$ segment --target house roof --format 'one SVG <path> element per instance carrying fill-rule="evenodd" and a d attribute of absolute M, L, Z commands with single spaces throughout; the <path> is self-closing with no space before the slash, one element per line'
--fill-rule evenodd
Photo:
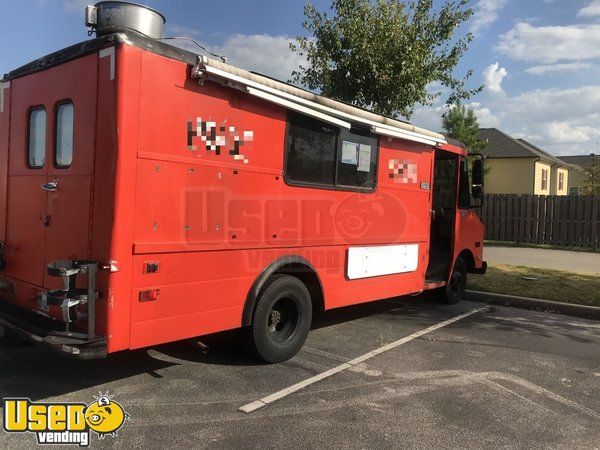
<path fill-rule="evenodd" d="M 522 139 L 516 139 L 495 128 L 483 128 L 479 130 L 479 138 L 487 143 L 486 148 L 481 152 L 489 158 L 537 158 L 554 165 L 566 166 L 565 162 L 560 160 L 542 149 Z"/>
<path fill-rule="evenodd" d="M 488 143 L 482 153 L 489 158 L 533 157 L 537 157 L 532 151 L 512 137 L 495 128 L 483 128 L 479 130 L 479 139 Z"/>
<path fill-rule="evenodd" d="M 559 156 L 558 158 L 567 163 L 573 165 L 579 166 L 583 168 L 588 167 L 592 165 L 592 155 L 578 155 L 576 156 Z M 596 156 L 596 163 L 599 164 L 600 162 L 600 156 Z"/>
<path fill-rule="evenodd" d="M 523 139 L 517 139 L 520 143 L 524 145 L 530 149 L 535 153 L 543 160 L 547 161 L 553 164 L 561 166 L 567 166 L 568 164 L 554 156 L 550 154 L 544 150 L 534 145 Z"/>

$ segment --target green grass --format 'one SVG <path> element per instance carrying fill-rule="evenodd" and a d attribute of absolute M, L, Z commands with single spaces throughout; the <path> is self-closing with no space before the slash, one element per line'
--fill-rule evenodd
<path fill-rule="evenodd" d="M 485 275 L 468 274 L 468 289 L 487 292 L 519 296 L 592 306 L 600 306 L 600 276 L 596 275 L 569 272 L 520 266 L 502 265 L 490 265 Z M 522 277 L 535 278 L 529 280 Z"/>

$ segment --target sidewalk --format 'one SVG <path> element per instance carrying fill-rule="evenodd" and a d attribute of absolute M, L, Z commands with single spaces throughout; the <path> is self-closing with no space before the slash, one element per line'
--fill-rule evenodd
<path fill-rule="evenodd" d="M 528 248 L 491 246 L 484 247 L 484 259 L 490 264 L 504 264 L 525 266 L 559 270 L 583 273 L 600 274 L 600 253 L 593 253 L 559 250 Z"/>

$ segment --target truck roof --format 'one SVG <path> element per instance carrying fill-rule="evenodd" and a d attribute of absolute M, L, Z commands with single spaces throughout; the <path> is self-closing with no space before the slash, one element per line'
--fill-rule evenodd
<path fill-rule="evenodd" d="M 383 127 L 382 134 L 430 144 L 447 146 L 448 142 L 443 135 L 413 125 L 407 122 L 377 114 L 366 109 L 325 97 L 309 91 L 255 72 L 250 72 L 222 62 L 206 58 L 195 53 L 148 37 L 134 31 L 127 31 L 102 36 L 76 44 L 37 59 L 4 75 L 5 81 L 20 77 L 46 69 L 97 51 L 104 48 L 121 44 L 131 45 L 156 54 L 183 62 L 191 66 L 195 66 L 195 70 L 205 72 L 214 78 L 241 79 L 249 84 L 253 83 L 264 89 L 269 89 L 279 95 L 307 104 L 310 109 L 338 113 L 340 118 L 369 125 L 376 128 Z"/>

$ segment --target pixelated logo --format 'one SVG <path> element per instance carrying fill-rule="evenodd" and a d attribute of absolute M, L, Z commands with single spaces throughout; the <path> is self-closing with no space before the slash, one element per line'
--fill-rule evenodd
<path fill-rule="evenodd" d="M 413 183 L 417 183 L 418 179 L 418 167 L 416 162 L 406 160 L 394 159 L 390 159 L 389 162 L 389 177 L 393 179 L 394 183 L 405 184 Z"/>
<path fill-rule="evenodd" d="M 36 435 L 37 445 L 75 445 L 81 447 L 86 447 L 90 446 L 92 432 L 96 434 L 100 440 L 109 435 L 116 438 L 118 432 L 130 417 L 123 407 L 108 394 L 100 394 L 89 404 L 74 402 L 33 402 L 28 398 L 4 398 L 4 430 L 8 433 L 31 433 Z"/>
<path fill-rule="evenodd" d="M 189 151 L 194 152 L 198 151 L 201 146 L 208 152 L 219 156 L 223 150 L 236 161 L 242 162 L 247 165 L 249 160 L 245 155 L 241 153 L 241 148 L 248 145 L 254 141 L 254 132 L 251 130 L 242 131 L 224 121 L 219 124 L 215 121 L 207 121 L 199 117 L 194 121 L 187 121 L 187 147 Z"/>

